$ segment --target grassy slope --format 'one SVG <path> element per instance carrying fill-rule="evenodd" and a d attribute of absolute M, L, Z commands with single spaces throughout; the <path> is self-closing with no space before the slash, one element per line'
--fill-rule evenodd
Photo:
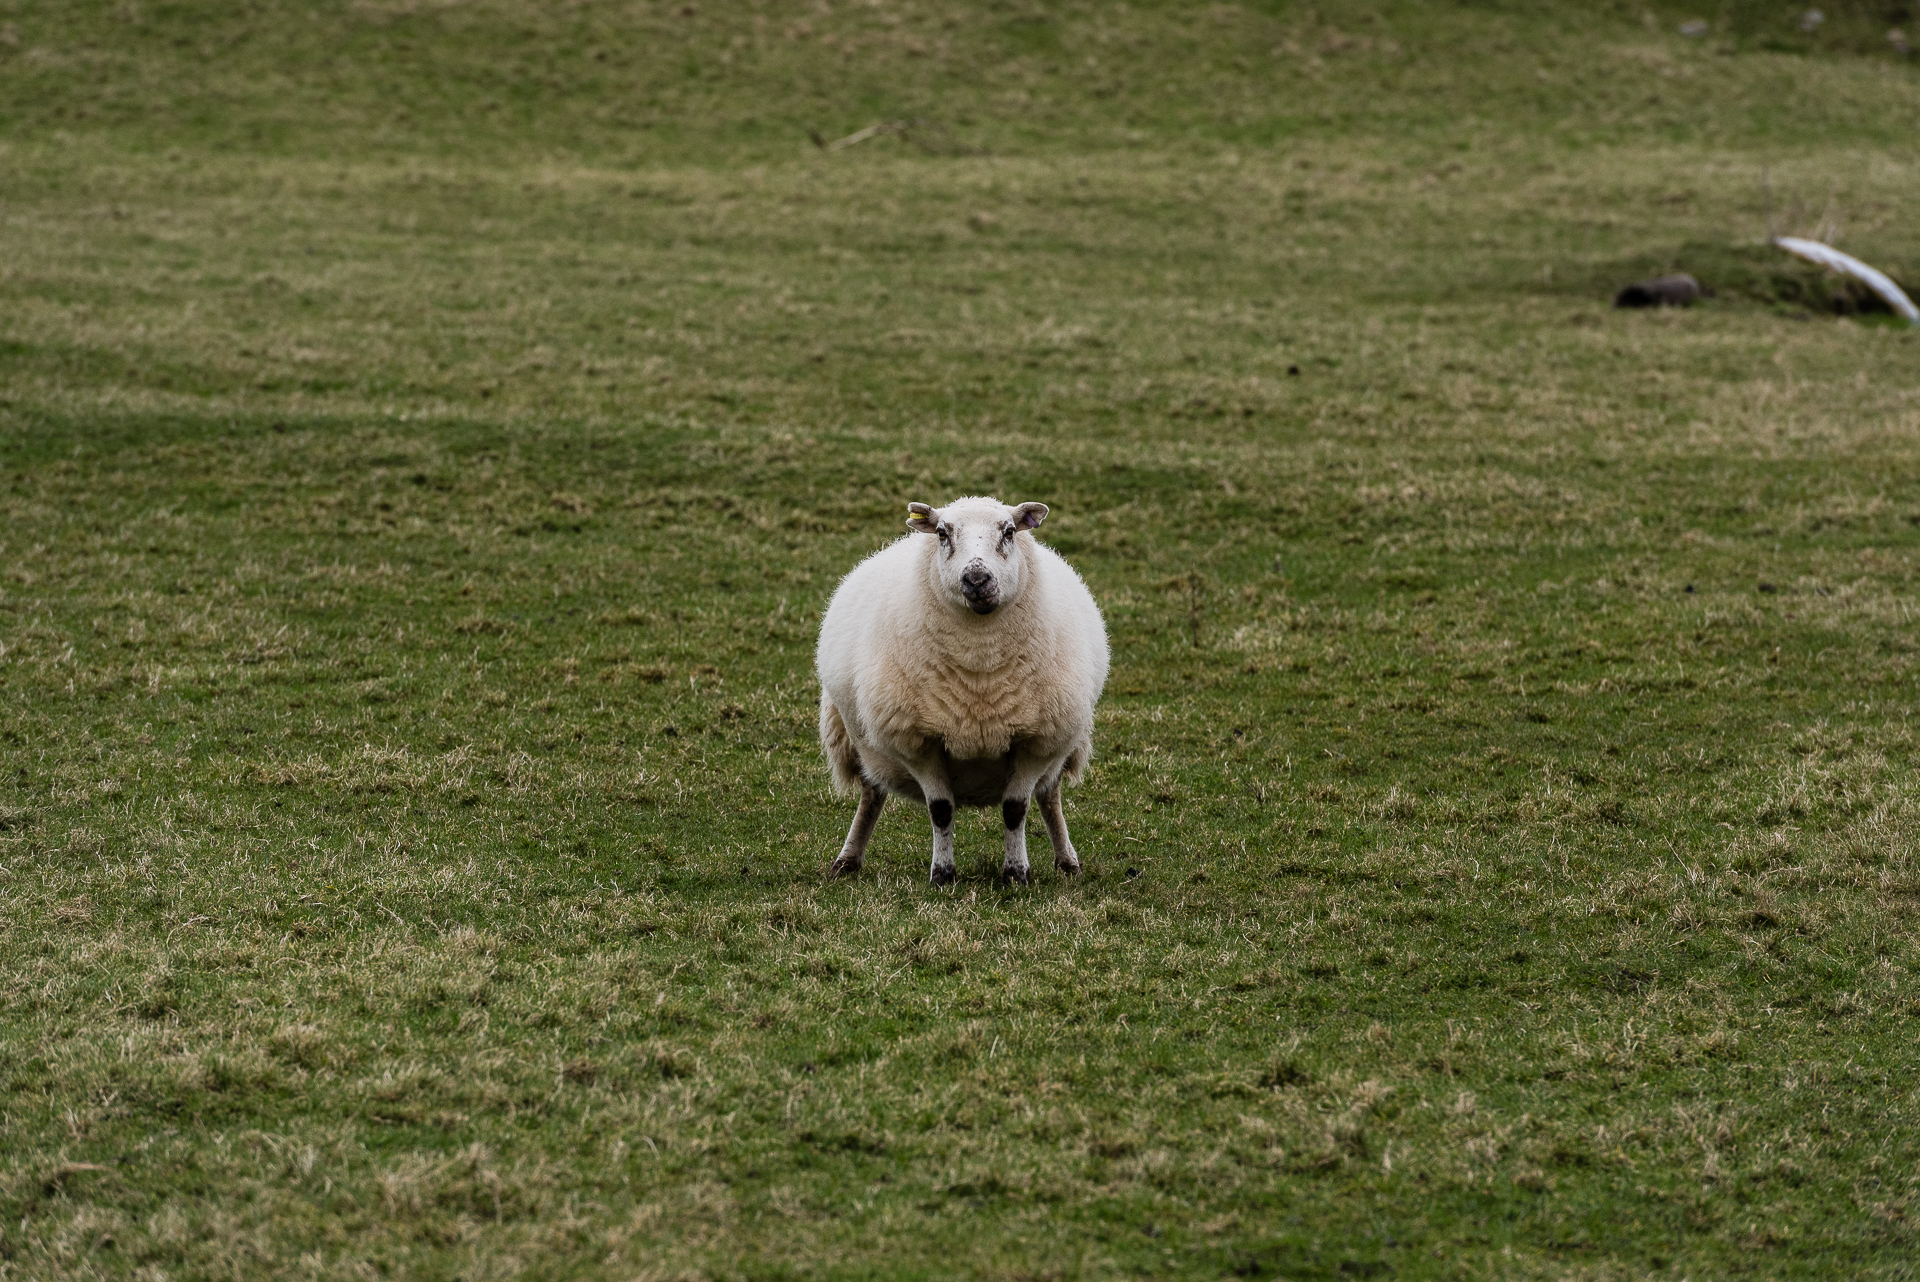
<path fill-rule="evenodd" d="M 2 13 L 0 411 L 0 737 L 0 1261 L 19 1274 L 243 1275 L 1218 1276 L 1900 1273 L 1913 1247 L 1916 820 L 1912 767 L 1915 336 L 1725 300 L 1683 315 L 1610 314 L 1607 288 L 1690 251 L 1838 219 L 1845 245 L 1912 278 L 1913 74 L 1877 48 L 1867 7 L 1807 39 L 1739 6 L 1701 43 L 1629 11 L 1386 8 L 1330 22 L 1305 9 L 730 8 L 362 5 L 301 10 L 79 5 Z M 1013 893 L 991 881 L 992 829 L 968 821 L 958 893 L 925 890 L 923 818 L 891 811 L 860 882 L 818 883 L 846 819 L 811 747 L 810 632 L 834 577 L 894 531 L 904 499 L 977 490 L 1054 504 L 1047 531 L 1100 593 L 1117 650 L 1094 775 L 1071 803 L 1089 874 Z M 805 142 L 884 118 L 927 118 L 918 132 L 824 156 Z"/>

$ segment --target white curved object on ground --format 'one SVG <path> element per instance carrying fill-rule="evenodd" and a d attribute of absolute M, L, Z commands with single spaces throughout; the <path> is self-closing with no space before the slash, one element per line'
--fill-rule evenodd
<path fill-rule="evenodd" d="M 1819 242 L 1791 237 L 1780 237 L 1773 240 L 1775 245 L 1795 255 L 1862 281 L 1911 325 L 1920 325 L 1920 310 L 1891 278 L 1855 258 Z"/>

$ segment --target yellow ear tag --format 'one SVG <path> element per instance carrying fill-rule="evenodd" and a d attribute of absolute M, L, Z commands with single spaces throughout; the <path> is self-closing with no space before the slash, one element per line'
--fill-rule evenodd
<path fill-rule="evenodd" d="M 909 510 L 908 517 L 909 520 L 918 522 L 927 519 L 923 514 Z"/>

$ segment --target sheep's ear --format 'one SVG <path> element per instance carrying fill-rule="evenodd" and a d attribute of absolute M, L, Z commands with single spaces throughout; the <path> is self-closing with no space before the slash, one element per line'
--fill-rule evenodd
<path fill-rule="evenodd" d="M 1013 509 L 1012 519 L 1017 528 L 1029 530 L 1039 527 L 1049 513 L 1049 508 L 1044 504 L 1036 502 L 1026 502 Z"/>
<path fill-rule="evenodd" d="M 907 529 L 914 532 L 929 534 L 935 533 L 940 523 L 940 514 L 930 506 L 922 503 L 914 502 L 908 505 Z"/>

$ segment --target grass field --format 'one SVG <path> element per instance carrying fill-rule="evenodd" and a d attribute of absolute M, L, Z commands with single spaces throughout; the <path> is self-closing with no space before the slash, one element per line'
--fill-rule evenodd
<path fill-rule="evenodd" d="M 1886 30 L 1920 31 L 1901 4 L 1835 3 L 1808 33 L 1793 6 L 952 4 L 0 3 L 0 1278 L 1912 1278 L 1920 1251 L 1920 809 L 1913 716 L 1920 673 L 1920 332 L 1824 310 L 1824 282 L 1775 262 L 1769 233 L 1816 234 L 1919 283 L 1920 74 Z M 1036 828 L 1034 885 L 1000 885 L 997 816 L 963 821 L 959 885 L 929 889 L 925 814 L 891 807 L 858 880 L 822 880 L 848 823 L 814 743 L 813 629 L 838 575 L 899 532 L 905 503 L 979 492 L 1052 506 L 1043 536 L 1081 569 L 1106 611 L 1115 657 L 1089 779 L 1067 799 L 1086 874 L 1061 881 Z M 1668 266 L 1698 271 L 1719 296 L 1689 311 L 1613 312 L 1614 288 Z M 906 126 L 833 151 L 818 146 L 887 120 Z"/>

